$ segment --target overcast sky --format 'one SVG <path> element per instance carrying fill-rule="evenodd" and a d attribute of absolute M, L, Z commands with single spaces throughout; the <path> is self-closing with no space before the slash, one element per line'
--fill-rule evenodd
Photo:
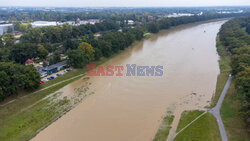
<path fill-rule="evenodd" d="M 0 6 L 35 6 L 56 7 L 161 7 L 180 6 L 250 6 L 250 0 L 0 0 Z"/>

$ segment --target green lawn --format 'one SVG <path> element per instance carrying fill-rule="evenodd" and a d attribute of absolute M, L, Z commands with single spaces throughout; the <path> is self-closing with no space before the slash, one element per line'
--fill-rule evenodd
<path fill-rule="evenodd" d="M 49 105 L 50 101 L 51 100 L 46 100 L 38 101 L 47 95 L 54 92 L 67 84 L 67 82 L 55 86 L 44 91 L 43 91 L 29 97 L 24 98 L 8 105 L 0 109 L 0 127 L 1 125 L 0 132 L 0 140 L 26 140 L 30 139 L 34 134 L 35 136 L 36 131 L 60 115 L 67 109 L 71 107 L 68 107 L 65 109 L 61 107 L 67 104 L 67 100 L 60 101 L 56 103 L 54 104 L 56 105 Z M 57 108 L 61 108 L 62 112 L 58 112 L 55 109 Z"/>
<path fill-rule="evenodd" d="M 169 114 L 167 115 L 166 115 L 162 121 L 162 122 L 153 140 L 154 141 L 166 141 L 167 138 L 170 130 L 171 129 L 171 125 L 173 121 L 174 117 L 173 115 Z"/>
<path fill-rule="evenodd" d="M 184 111 L 182 114 L 177 127 L 176 132 L 177 132 L 179 131 L 187 125 L 196 118 L 203 113 L 205 112 L 203 111 L 197 110 L 193 110 L 191 111 Z"/>
<path fill-rule="evenodd" d="M 181 132 L 175 137 L 174 141 L 220 141 L 221 139 L 219 130 L 216 119 L 210 113 L 206 113 Z M 197 117 L 195 117 L 193 116 L 201 112 L 197 112 L 191 111 L 184 114 L 184 117 L 181 117 L 181 118 L 183 122 L 181 126 L 182 126 L 186 124 L 185 120 L 190 120 Z"/>
<path fill-rule="evenodd" d="M 219 37 L 217 37 L 217 41 L 216 45 L 217 51 L 220 57 L 219 62 L 220 73 L 217 78 L 216 90 L 211 102 L 211 105 L 207 108 L 211 108 L 215 106 L 225 85 L 228 78 L 229 73 L 230 75 L 231 70 L 230 61 L 231 63 L 230 57 L 227 52 L 224 46 L 221 45 L 219 41 Z"/>
<path fill-rule="evenodd" d="M 220 111 L 223 123 L 224 123 L 225 128 L 228 138 L 229 141 L 249 141 L 250 137 L 249 131 L 247 131 L 247 126 L 244 120 L 240 114 L 240 110 L 241 104 L 237 97 L 237 93 L 234 87 L 234 82 L 233 80 L 226 95 L 221 107 Z"/>

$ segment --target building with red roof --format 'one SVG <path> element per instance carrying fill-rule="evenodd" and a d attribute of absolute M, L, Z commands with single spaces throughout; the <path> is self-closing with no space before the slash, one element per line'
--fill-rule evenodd
<path fill-rule="evenodd" d="M 30 65 L 30 64 L 34 65 L 34 61 L 30 59 L 28 59 L 27 61 L 26 59 L 25 65 Z"/>

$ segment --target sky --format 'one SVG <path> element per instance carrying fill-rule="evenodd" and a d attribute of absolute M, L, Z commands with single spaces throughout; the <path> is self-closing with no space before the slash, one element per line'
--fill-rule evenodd
<path fill-rule="evenodd" d="M 50 7 L 168 7 L 179 6 L 183 7 L 194 6 L 250 6 L 250 0 L 0 0 L 0 6 L 29 6 Z"/>

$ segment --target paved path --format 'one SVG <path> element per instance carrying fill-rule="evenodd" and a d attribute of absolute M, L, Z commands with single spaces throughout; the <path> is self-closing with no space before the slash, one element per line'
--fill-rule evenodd
<path fill-rule="evenodd" d="M 176 133 L 175 134 L 173 138 L 174 138 L 180 133 L 184 130 L 194 122 L 200 118 L 201 117 L 208 112 L 212 114 L 217 120 L 217 122 L 219 126 L 220 133 L 221 135 L 222 141 L 228 141 L 227 138 L 223 123 L 221 119 L 220 112 L 220 108 L 227 91 L 230 85 L 232 78 L 231 74 L 228 78 L 228 79 L 221 94 L 219 99 L 215 107 L 211 109 L 208 109 L 207 111 L 200 115 L 191 122 L 178 132 Z"/>
<path fill-rule="evenodd" d="M 85 74 L 81 74 L 70 78 L 59 82 L 52 85 L 48 86 L 44 88 L 31 93 L 26 95 L 19 98 L 17 98 L 6 103 L 1 105 L 0 106 L 1 107 L 5 106 L 16 101 L 16 100 L 24 98 L 37 93 L 47 89 L 55 86 L 67 81 L 74 79 L 78 77 L 80 77 L 86 74 L 84 73 Z"/>
<path fill-rule="evenodd" d="M 219 126 L 220 133 L 221 135 L 222 141 L 226 141 L 228 140 L 226 134 L 225 129 L 223 123 L 221 119 L 220 112 L 220 108 L 224 98 L 229 87 L 232 79 L 232 76 L 230 75 L 225 85 L 223 90 L 217 103 L 215 107 L 211 109 L 208 109 L 207 112 L 211 113 L 217 120 L 217 122 Z"/>

